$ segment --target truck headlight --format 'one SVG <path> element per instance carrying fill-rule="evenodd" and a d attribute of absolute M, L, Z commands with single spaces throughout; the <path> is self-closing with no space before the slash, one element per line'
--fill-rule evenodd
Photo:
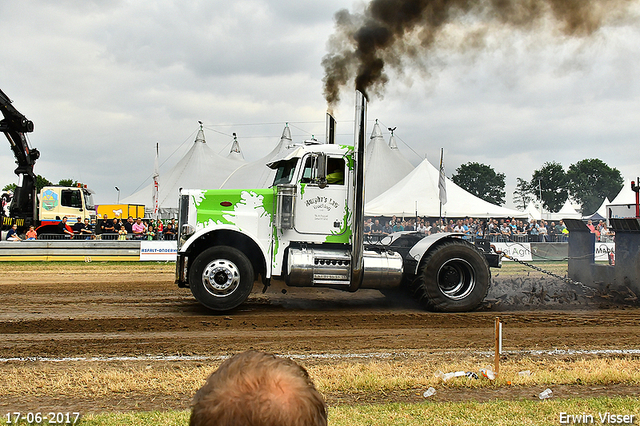
<path fill-rule="evenodd" d="M 185 240 L 190 236 L 194 234 L 195 232 L 195 227 L 189 224 L 183 224 L 182 227 L 181 232 L 181 236 L 185 238 Z"/>

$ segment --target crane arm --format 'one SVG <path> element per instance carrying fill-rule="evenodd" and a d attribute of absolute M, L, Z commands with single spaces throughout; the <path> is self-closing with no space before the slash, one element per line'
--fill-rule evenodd
<path fill-rule="evenodd" d="M 4 118 L 0 122 L 0 129 L 8 139 L 15 157 L 17 166 L 15 173 L 22 178 L 20 186 L 16 188 L 10 210 L 10 216 L 15 217 L 21 217 L 25 219 L 35 221 L 36 217 L 36 198 L 35 193 L 36 177 L 33 170 L 36 161 L 40 155 L 39 151 L 29 147 L 25 134 L 33 131 L 34 127 L 33 122 L 29 120 L 14 107 L 11 101 L 4 92 L 0 89 L 0 110 Z"/>

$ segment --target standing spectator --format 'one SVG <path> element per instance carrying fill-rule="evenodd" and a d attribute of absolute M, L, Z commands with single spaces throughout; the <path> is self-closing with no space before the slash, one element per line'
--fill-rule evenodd
<path fill-rule="evenodd" d="M 321 394 L 317 391 L 306 370 L 291 360 L 260 352 L 250 351 L 233 356 L 227 360 L 209 377 L 204 385 L 194 396 L 189 426 L 223 425 L 228 426 L 240 425 L 255 426 L 327 426 L 327 409 Z"/>
<path fill-rule="evenodd" d="M 176 231 L 173 227 L 171 223 L 168 223 L 165 228 L 164 231 L 163 236 L 165 240 L 173 240 L 175 239 Z"/>
<path fill-rule="evenodd" d="M 539 225 L 538 228 L 539 240 L 540 242 L 544 242 L 548 241 L 548 231 L 546 227 L 546 222 L 543 220 L 541 220 Z"/>
<path fill-rule="evenodd" d="M 81 229 L 81 234 L 82 234 L 89 237 L 94 237 L 93 232 L 93 227 L 88 218 L 85 218 L 84 222 L 84 226 L 82 230 Z"/>
<path fill-rule="evenodd" d="M 530 239 L 529 237 L 530 242 L 539 242 L 539 236 L 538 225 L 536 219 L 532 219 L 529 224 L 529 230 L 528 228 L 529 234 Z"/>
<path fill-rule="evenodd" d="M 128 234 L 127 230 L 125 226 L 122 226 L 118 232 L 119 236 L 118 235 L 118 240 L 122 241 L 127 240 L 127 234 Z"/>
<path fill-rule="evenodd" d="M 73 231 L 69 230 L 69 228 L 67 225 L 67 218 L 65 215 L 62 219 L 62 221 L 58 223 L 57 228 L 58 234 L 64 236 L 68 238 L 72 238 L 74 234 Z"/>
<path fill-rule="evenodd" d="M 107 214 L 104 214 L 103 217 L 101 227 L 101 233 L 103 234 L 108 233 L 112 233 L 114 232 L 113 223 L 108 219 Z"/>
<path fill-rule="evenodd" d="M 548 239 L 550 242 L 554 242 L 558 241 L 556 233 L 556 225 L 554 221 L 553 220 L 550 224 L 550 225 L 548 228 Z"/>
<path fill-rule="evenodd" d="M 506 220 L 508 221 L 503 223 L 500 229 L 501 235 L 501 237 L 503 241 L 511 241 L 512 239 L 512 229 L 510 225 L 509 220 Z"/>
<path fill-rule="evenodd" d="M 156 233 L 153 225 L 150 224 L 147 229 L 145 233 L 146 238 L 144 239 L 151 240 L 155 240 L 156 238 Z"/>
<path fill-rule="evenodd" d="M 81 217 L 79 215 L 76 219 L 76 223 L 73 224 L 72 228 L 74 232 L 75 235 L 77 235 L 81 234 L 82 229 L 84 229 L 84 225 Z"/>
<path fill-rule="evenodd" d="M 128 234 L 132 234 L 133 232 L 132 226 L 134 223 L 133 217 L 131 216 L 129 216 L 127 220 L 123 225 L 125 229 Z"/>
<path fill-rule="evenodd" d="M 135 222 L 132 226 L 132 228 L 134 239 L 142 239 L 144 235 L 145 231 L 145 227 L 140 217 L 138 217 Z"/>
<path fill-rule="evenodd" d="M 415 228 L 413 224 L 413 220 L 411 219 L 404 222 L 404 231 L 415 231 Z"/>
<path fill-rule="evenodd" d="M 119 233 L 119 229 L 120 230 L 122 225 L 121 225 L 119 220 L 118 218 L 114 218 L 113 221 L 113 232 L 117 234 Z"/>
<path fill-rule="evenodd" d="M 367 235 L 371 233 L 371 218 L 365 220 L 363 230 L 364 234 L 368 234 Z"/>
<path fill-rule="evenodd" d="M 380 224 L 379 219 L 376 219 L 374 223 L 371 228 L 371 232 L 374 234 L 381 234 L 383 230 L 383 226 Z"/>
<path fill-rule="evenodd" d="M 158 219 L 157 222 L 156 228 L 157 238 L 159 239 L 163 239 L 164 224 L 163 224 L 162 220 Z"/>

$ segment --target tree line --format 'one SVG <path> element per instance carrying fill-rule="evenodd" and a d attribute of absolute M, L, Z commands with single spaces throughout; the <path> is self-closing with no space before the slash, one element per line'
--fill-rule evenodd
<path fill-rule="evenodd" d="M 516 188 L 513 193 L 515 205 L 523 211 L 532 199 L 541 202 L 545 210 L 552 212 L 558 212 L 569 198 L 581 206 L 581 211 L 583 215 L 594 213 L 605 199 L 613 200 L 623 186 L 623 178 L 619 170 L 612 168 L 599 159 L 584 159 L 573 164 L 565 171 L 561 164 L 554 161 L 545 163 L 538 169 L 534 171 L 530 180 L 518 177 Z M 505 204 L 505 174 L 496 172 L 492 167 L 481 163 L 470 162 L 461 165 L 451 177 L 452 181 L 475 196 L 494 204 L 501 205 Z"/>
<path fill-rule="evenodd" d="M 36 192 L 40 192 L 43 187 L 48 186 L 54 185 L 53 183 L 41 175 L 36 175 Z M 73 187 L 77 186 L 77 181 L 73 179 L 62 179 L 56 184 L 62 186 Z M 15 191 L 18 184 L 12 183 L 5 185 L 2 189 L 2 191 Z"/>

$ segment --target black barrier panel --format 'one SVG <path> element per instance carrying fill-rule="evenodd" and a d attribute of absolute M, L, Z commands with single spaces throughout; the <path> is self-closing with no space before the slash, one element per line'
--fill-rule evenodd
<path fill-rule="evenodd" d="M 636 218 L 623 218 L 625 219 L 617 218 L 610 218 L 610 226 L 613 231 L 640 232 L 640 220 Z"/>
<path fill-rule="evenodd" d="M 574 231 L 583 231 L 590 232 L 590 231 L 586 224 L 580 219 L 563 219 L 564 223 L 570 233 Z"/>

